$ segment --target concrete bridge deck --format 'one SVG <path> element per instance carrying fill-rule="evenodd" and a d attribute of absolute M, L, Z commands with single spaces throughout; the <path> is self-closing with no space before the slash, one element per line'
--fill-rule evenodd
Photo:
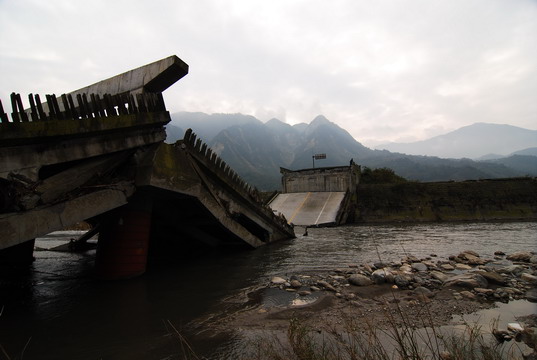
<path fill-rule="evenodd" d="M 241 244 L 256 247 L 274 241 L 294 237 L 293 230 L 282 217 L 276 216 L 269 207 L 263 205 L 256 190 L 249 186 L 189 130 L 183 140 L 172 145 L 164 144 L 165 132 L 164 127 L 170 120 L 161 92 L 187 73 L 189 67 L 176 57 L 170 57 L 57 98 L 47 94 L 47 102 L 42 104 L 38 96 L 29 95 L 30 108 L 24 109 L 20 95 L 12 94 L 12 121 L 0 106 L 0 251 L 0 263 L 14 256 L 2 254 L 21 246 L 33 247 L 32 239 L 84 220 L 92 224 L 94 233 L 100 233 L 96 265 L 104 270 L 105 277 L 127 277 L 143 273 L 149 251 L 161 249 L 165 252 L 180 245 L 184 249 L 195 243 L 221 246 Z M 117 268 L 119 263 L 125 263 L 122 269 Z"/>

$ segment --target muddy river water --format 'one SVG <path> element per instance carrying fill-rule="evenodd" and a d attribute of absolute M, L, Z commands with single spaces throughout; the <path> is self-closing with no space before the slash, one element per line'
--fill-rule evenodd
<path fill-rule="evenodd" d="M 225 299 L 238 298 L 247 289 L 268 283 L 273 276 L 286 276 L 359 264 L 397 260 L 408 254 L 423 257 L 433 254 L 443 258 L 469 249 L 490 258 L 497 249 L 507 253 L 521 250 L 537 252 L 537 222 L 510 222 L 505 223 L 481 223 L 351 226 L 331 228 L 308 229 L 308 236 L 302 236 L 303 229 L 298 229 L 296 239 L 253 250 L 231 251 L 226 252 L 216 251 L 195 256 L 180 256 L 177 261 L 154 266 L 143 276 L 129 280 L 108 282 L 96 280 L 93 274 L 95 250 L 75 254 L 48 250 L 80 235 L 72 232 L 58 232 L 36 240 L 35 262 L 28 270 L 11 273 L 4 271 L 0 274 L 0 358 L 51 359 L 180 359 L 181 347 L 170 324 L 189 340 L 198 354 L 212 359 L 231 358 L 241 340 L 233 332 L 217 335 L 205 331 L 211 319 L 228 310 Z M 265 302 L 280 301 L 269 297 L 258 301 Z"/>

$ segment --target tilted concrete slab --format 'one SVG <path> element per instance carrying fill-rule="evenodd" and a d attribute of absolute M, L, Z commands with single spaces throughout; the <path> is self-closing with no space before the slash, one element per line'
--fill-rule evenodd
<path fill-rule="evenodd" d="M 296 225 L 307 226 L 327 224 L 335 223 L 340 208 L 345 196 L 345 192 L 301 192 L 299 193 L 292 193 L 280 194 L 270 203 L 270 207 L 277 213 L 283 213 L 288 222 Z"/>
<path fill-rule="evenodd" d="M 129 92 L 135 94 L 145 92 L 161 93 L 187 74 L 189 69 L 188 65 L 176 56 L 174 55 L 129 71 L 101 81 L 83 88 L 74 91 L 69 94 L 75 96 L 78 94 L 97 94 L 101 95 L 108 94 L 115 95 Z"/>
<path fill-rule="evenodd" d="M 253 247 L 257 247 L 267 243 L 294 237 L 294 232 L 284 219 L 275 215 L 270 208 L 264 205 L 255 190 L 250 187 L 245 183 L 217 156 L 192 134 L 187 131 L 184 141 L 179 141 L 173 145 L 165 144 L 160 144 L 153 162 L 153 167 L 147 185 L 169 192 L 169 199 L 178 194 L 194 198 L 219 225 L 235 238 Z"/>
<path fill-rule="evenodd" d="M 44 206 L 40 207 L 24 212 L 4 214 L 0 214 L 0 249 L 4 249 L 66 227 L 126 204 L 128 197 L 134 193 L 135 189 L 132 183 L 126 182 L 122 184 L 115 184 L 113 188 L 105 189 L 52 205 Z"/>

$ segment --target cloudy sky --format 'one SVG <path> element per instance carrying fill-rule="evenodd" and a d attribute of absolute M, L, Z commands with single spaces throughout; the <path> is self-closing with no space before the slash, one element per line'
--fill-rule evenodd
<path fill-rule="evenodd" d="M 477 122 L 504 123 L 537 130 L 537 0 L 335 0 L 331 1 L 303 0 L 160 0 L 144 1 L 0 0 L 0 97 L 7 106 L 10 93 L 64 93 L 174 54 L 190 65 L 190 73 L 164 93 L 168 110 L 252 114 L 264 122 L 275 117 L 290 124 L 309 122 L 319 113 L 347 130 L 359 141 L 369 146 L 390 141 L 413 141 L 437 135 Z"/>

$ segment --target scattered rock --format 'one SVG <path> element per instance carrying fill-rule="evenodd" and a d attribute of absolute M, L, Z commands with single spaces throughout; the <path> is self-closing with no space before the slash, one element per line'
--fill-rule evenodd
<path fill-rule="evenodd" d="M 457 275 L 450 278 L 444 285 L 446 287 L 454 286 L 459 287 L 468 288 L 472 289 L 477 287 L 482 288 L 487 288 L 488 284 L 487 280 L 482 276 L 476 273 L 467 273 L 465 274 Z"/>
<path fill-rule="evenodd" d="M 455 265 L 455 269 L 460 270 L 471 270 L 472 268 L 472 267 L 466 264 L 458 263 Z"/>
<path fill-rule="evenodd" d="M 293 288 L 300 288 L 302 285 L 300 281 L 296 280 L 291 280 L 290 282 L 290 286 Z"/>
<path fill-rule="evenodd" d="M 412 267 L 410 265 L 406 264 L 403 265 L 399 267 L 399 271 L 406 273 L 411 273 L 412 271 Z"/>
<path fill-rule="evenodd" d="M 502 267 L 496 270 L 497 272 L 502 273 L 506 273 L 511 274 L 518 275 L 524 271 L 525 269 L 525 267 L 521 265 L 512 265 L 508 266 Z"/>
<path fill-rule="evenodd" d="M 388 270 L 390 269 L 382 268 L 384 269 L 379 269 L 374 271 L 371 275 L 371 280 L 376 284 L 382 284 L 386 282 L 386 278 L 388 274 L 390 274 L 392 273 Z"/>
<path fill-rule="evenodd" d="M 318 285 L 330 291 L 336 292 L 336 290 L 332 285 L 327 282 L 323 280 L 321 280 L 317 282 Z"/>
<path fill-rule="evenodd" d="M 455 267 L 450 264 L 442 264 L 441 263 L 440 268 L 446 271 L 451 271 L 455 269 Z"/>
<path fill-rule="evenodd" d="M 530 259 L 529 262 L 532 264 L 537 264 L 537 255 L 533 255 Z"/>
<path fill-rule="evenodd" d="M 521 332 L 525 329 L 518 323 L 508 323 L 507 327 L 508 331 L 517 332 L 515 333 Z"/>
<path fill-rule="evenodd" d="M 389 266 L 389 264 L 388 263 L 380 262 L 376 262 L 372 265 L 377 269 L 382 269 Z"/>
<path fill-rule="evenodd" d="M 481 294 L 487 295 L 491 295 L 495 292 L 494 291 L 493 289 L 481 288 L 475 288 L 473 289 L 476 293 Z"/>
<path fill-rule="evenodd" d="M 439 271 L 434 270 L 430 272 L 430 274 L 433 278 L 438 280 L 442 282 L 442 283 L 448 280 L 451 276 L 445 274 Z"/>
<path fill-rule="evenodd" d="M 461 291 L 460 294 L 462 296 L 465 298 L 472 299 L 472 300 L 476 299 L 475 293 L 474 295 L 472 292 L 468 291 Z"/>
<path fill-rule="evenodd" d="M 367 286 L 372 284 L 373 283 L 369 277 L 359 274 L 354 274 L 349 277 L 348 282 L 353 285 L 358 286 Z"/>
<path fill-rule="evenodd" d="M 537 303 L 537 288 L 533 288 L 529 290 L 528 290 L 525 295 L 526 299 L 531 302 Z"/>
<path fill-rule="evenodd" d="M 427 271 L 427 265 L 424 265 L 426 264 L 419 262 L 415 262 L 417 263 L 412 263 L 411 267 L 416 271 L 421 272 Z"/>
<path fill-rule="evenodd" d="M 480 256 L 475 253 L 468 252 L 464 252 L 458 255 L 459 258 L 464 260 L 469 264 L 477 265 L 483 263 L 483 260 L 478 257 Z"/>
<path fill-rule="evenodd" d="M 505 253 L 502 251 L 496 251 L 495 250 L 494 255 L 501 256 L 505 256 Z"/>
<path fill-rule="evenodd" d="M 507 284 L 507 280 L 505 277 L 498 273 L 493 271 L 478 271 L 474 272 L 482 276 L 488 281 L 502 286 Z"/>
<path fill-rule="evenodd" d="M 405 259 L 402 260 L 405 262 L 411 262 L 409 263 L 419 262 L 420 260 L 416 257 L 412 255 L 407 256 Z"/>
<path fill-rule="evenodd" d="M 479 257 L 480 255 L 474 251 L 470 250 L 467 250 L 463 251 L 460 255 L 459 253 L 459 258 L 462 255 L 470 255 L 475 257 Z"/>
<path fill-rule="evenodd" d="M 311 295 L 311 291 L 303 290 L 302 291 L 298 291 L 298 294 L 301 296 L 306 296 Z"/>
<path fill-rule="evenodd" d="M 519 251 L 521 252 L 516 252 L 512 254 L 507 256 L 507 259 L 512 261 L 516 261 L 529 262 L 533 255 L 531 252 L 523 251 Z"/>
<path fill-rule="evenodd" d="M 420 295 L 427 296 L 427 297 L 431 297 L 433 294 L 434 293 L 430 290 L 424 287 L 422 287 L 420 286 L 413 290 L 413 293 Z"/>
<path fill-rule="evenodd" d="M 271 283 L 273 284 L 277 284 L 277 285 L 281 284 L 285 284 L 286 282 L 286 280 L 280 277 L 274 277 L 271 279 Z"/>
<path fill-rule="evenodd" d="M 520 277 L 523 280 L 529 283 L 533 284 L 537 284 L 537 276 L 532 275 L 528 273 L 522 273 Z"/>
<path fill-rule="evenodd" d="M 412 276 L 407 274 L 399 274 L 394 277 L 394 283 L 400 288 L 407 288 L 412 280 Z"/>

